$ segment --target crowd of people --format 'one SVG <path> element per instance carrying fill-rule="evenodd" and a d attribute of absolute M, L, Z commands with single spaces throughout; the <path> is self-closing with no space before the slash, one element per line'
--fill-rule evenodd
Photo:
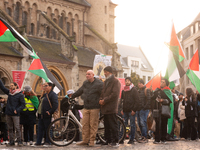
<path fill-rule="evenodd" d="M 67 114 L 69 107 L 68 99 L 74 99 L 80 96 L 84 102 L 84 105 L 75 105 L 73 112 L 79 121 L 82 117 L 82 136 L 78 133 L 75 141 L 80 141 L 75 144 L 85 146 L 94 146 L 97 140 L 96 135 L 98 128 L 99 117 L 104 114 L 104 124 L 105 130 L 104 137 L 107 142 L 100 144 L 117 147 L 121 144 L 123 144 L 125 139 L 119 143 L 119 139 L 117 114 L 121 116 L 124 120 L 125 126 L 130 126 L 129 140 L 126 144 L 134 144 L 135 140 L 135 133 L 138 131 L 136 127 L 137 124 L 141 134 L 141 137 L 136 142 L 143 143 L 148 143 L 149 131 L 153 132 L 154 144 L 162 143 L 164 144 L 168 141 L 176 141 L 182 138 L 189 140 L 197 140 L 200 136 L 200 95 L 197 91 L 195 94 L 191 88 L 187 88 L 185 92 L 186 95 L 169 88 L 169 81 L 162 77 L 160 87 L 153 91 L 152 89 L 146 87 L 143 80 L 139 80 L 137 87 L 132 83 L 130 76 L 125 78 L 125 85 L 121 93 L 121 98 L 119 98 L 121 84 L 118 79 L 114 76 L 112 66 L 108 66 L 104 68 L 105 81 L 104 82 L 94 76 L 94 72 L 91 70 L 86 71 L 86 79 L 80 88 L 75 92 L 72 90 L 68 90 L 66 96 L 61 102 L 61 111 Z M 0 88 L 4 93 L 8 95 L 7 99 L 0 97 L 0 104 L 1 120 L 0 120 L 2 144 L 7 144 L 7 146 L 14 146 L 17 141 L 18 146 L 29 145 L 38 146 L 42 145 L 46 147 L 50 146 L 51 144 L 47 135 L 47 129 L 52 120 L 52 114 L 58 109 L 58 96 L 53 90 L 55 85 L 49 82 L 42 85 L 42 96 L 38 97 L 30 86 L 25 86 L 22 91 L 15 82 L 10 83 L 10 87 L 8 90 L 0 79 Z M 33 145 L 34 137 L 34 126 L 38 116 L 38 124 L 36 141 Z M 174 134 L 176 130 L 179 134 Z M 44 137 L 44 143 L 41 142 Z M 81 114 L 80 109 L 83 109 Z"/>

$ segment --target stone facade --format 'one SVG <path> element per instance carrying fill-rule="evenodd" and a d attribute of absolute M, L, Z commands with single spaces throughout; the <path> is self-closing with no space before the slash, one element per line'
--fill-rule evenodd
<path fill-rule="evenodd" d="M 117 52 L 117 47 L 114 43 L 114 10 L 117 4 L 113 4 L 110 0 L 75 0 L 77 1 L 69 0 L 0 0 L 0 16 L 3 18 L 21 33 L 25 37 L 28 39 L 38 55 L 52 73 L 58 80 L 64 89 L 59 94 L 61 97 L 65 95 L 68 89 L 72 89 L 77 90 L 82 84 L 85 79 L 85 74 L 88 69 L 92 69 L 91 62 L 94 60 L 93 55 L 101 53 L 113 55 L 113 59 L 112 66 L 115 67 L 118 72 L 118 76 L 122 75 L 122 70 L 120 60 L 120 56 Z M 0 45 L 0 76 L 7 87 L 12 80 L 12 70 L 25 70 L 27 71 L 33 59 L 15 42 Z M 36 92 L 40 94 L 41 90 L 40 86 L 41 80 L 39 77 L 29 72 L 27 72 L 24 85 L 31 85 Z M 99 53 L 91 51 L 92 55 L 90 60 L 82 65 L 81 60 L 83 56 L 81 54 L 87 55 L 88 50 L 96 49 Z M 54 48 L 48 47 L 48 43 L 54 46 Z M 82 50 L 81 50 L 76 47 L 82 47 Z M 49 49 L 46 53 L 44 52 Z"/>

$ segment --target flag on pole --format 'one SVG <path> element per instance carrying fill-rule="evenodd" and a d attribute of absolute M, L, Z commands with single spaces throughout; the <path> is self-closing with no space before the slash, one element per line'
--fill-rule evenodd
<path fill-rule="evenodd" d="M 200 64 L 199 60 L 200 61 L 199 57 L 199 53 L 198 49 L 197 49 L 190 62 L 189 67 L 186 73 L 186 74 L 190 80 L 192 84 L 196 87 L 197 90 L 200 94 Z"/>
<path fill-rule="evenodd" d="M 0 42 L 14 42 L 18 41 L 21 46 L 29 55 L 35 59 L 39 58 L 36 54 L 34 50 L 27 40 L 22 36 L 11 26 L 3 19 L 0 16 Z"/>
<path fill-rule="evenodd" d="M 30 72 L 31 72 L 36 75 L 41 77 L 42 78 L 47 82 L 51 82 L 55 84 L 54 91 L 57 95 L 63 88 L 57 80 L 47 68 L 44 64 L 40 59 L 33 59 L 33 60 L 28 70 Z"/>
<path fill-rule="evenodd" d="M 159 73 L 152 78 L 146 85 L 147 89 L 148 88 L 152 87 L 153 92 L 156 88 L 160 87 L 161 79 L 161 72 Z"/>
<path fill-rule="evenodd" d="M 172 26 L 170 42 L 166 44 L 170 50 L 169 52 L 169 56 L 167 69 L 166 71 L 165 78 L 169 80 L 170 82 L 170 87 L 172 90 L 174 86 L 179 84 L 179 80 L 185 73 L 185 72 L 180 63 L 182 61 L 185 59 L 185 55 L 182 48 L 175 31 L 174 25 L 172 22 Z"/>

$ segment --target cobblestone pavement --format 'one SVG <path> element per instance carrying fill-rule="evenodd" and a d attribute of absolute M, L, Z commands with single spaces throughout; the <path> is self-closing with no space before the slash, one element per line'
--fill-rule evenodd
<path fill-rule="evenodd" d="M 21 147 L 16 146 L 14 147 L 8 147 L 0 145 L 0 149 L 7 150 L 28 150 L 26 149 L 33 150 L 43 150 L 47 149 L 54 150 L 80 150 L 102 150 L 111 150 L 115 149 L 122 150 L 200 150 L 200 141 L 188 141 L 182 140 L 174 142 L 168 142 L 165 144 L 153 144 L 153 141 L 151 140 L 150 139 L 148 143 L 144 143 L 142 144 L 137 142 L 133 145 L 126 144 L 128 142 L 126 139 L 125 144 L 123 144 L 118 147 L 119 148 L 114 148 L 107 146 L 95 145 L 94 147 L 82 146 L 77 146 L 76 144 L 72 144 L 68 146 L 64 147 L 60 147 L 52 146 L 48 148 L 40 147 L 25 146 Z"/>

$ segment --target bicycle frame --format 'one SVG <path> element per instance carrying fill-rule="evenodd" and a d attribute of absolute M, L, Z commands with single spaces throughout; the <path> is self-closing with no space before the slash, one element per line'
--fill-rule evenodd
<path fill-rule="evenodd" d="M 82 126 L 80 122 L 78 120 L 74 115 L 70 109 L 68 111 L 68 115 L 66 117 L 66 123 L 64 129 L 63 127 L 64 132 L 66 130 L 68 126 L 69 118 L 71 116 L 75 122 L 79 127 L 79 131 L 82 132 Z"/>

